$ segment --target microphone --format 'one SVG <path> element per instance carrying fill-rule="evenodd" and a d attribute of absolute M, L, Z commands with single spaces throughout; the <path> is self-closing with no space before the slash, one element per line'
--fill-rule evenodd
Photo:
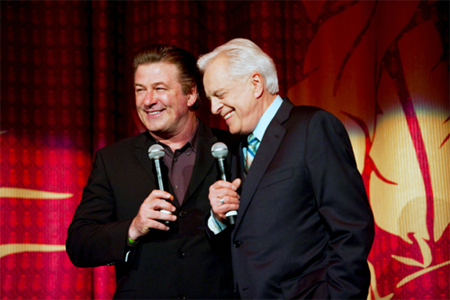
<path fill-rule="evenodd" d="M 227 181 L 225 173 L 224 163 L 225 157 L 226 157 L 228 153 L 228 149 L 226 145 L 221 142 L 217 142 L 212 146 L 211 150 L 212 156 L 218 160 L 219 167 L 220 173 L 222 180 Z M 225 214 L 228 220 L 231 225 L 235 224 L 236 214 L 237 216 L 237 211 L 233 210 L 234 211 L 230 211 Z"/>
<path fill-rule="evenodd" d="M 148 150 L 148 155 L 151 160 L 153 160 L 156 168 L 157 177 L 159 189 L 160 190 L 164 191 L 164 189 L 161 170 L 160 163 L 159 159 L 165 156 L 164 150 L 162 146 L 158 144 L 153 144 Z M 172 213 L 166 210 L 161 210 L 161 212 L 169 214 L 173 214 Z M 166 220 L 167 221 L 160 221 L 167 225 L 171 222 Z"/>

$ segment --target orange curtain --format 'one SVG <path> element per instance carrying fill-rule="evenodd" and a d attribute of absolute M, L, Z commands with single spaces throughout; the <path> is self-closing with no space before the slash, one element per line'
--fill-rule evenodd
<path fill-rule="evenodd" d="M 94 151 L 143 130 L 135 115 L 132 83 L 131 58 L 135 50 L 147 43 L 171 43 L 187 49 L 198 56 L 235 37 L 249 38 L 262 47 L 275 61 L 280 81 L 280 93 L 298 104 L 319 106 L 335 114 L 345 125 L 350 135 L 359 169 L 362 174 L 376 220 L 376 236 L 369 260 L 372 276 L 369 299 L 449 299 L 450 274 L 450 133 L 448 1 L 379 1 L 25 1 L 1 1 L 0 231 L 1 299 L 111 299 L 115 286 L 113 267 L 78 269 L 70 263 L 64 248 L 67 229 L 89 174 Z M 209 114 L 209 104 L 205 100 L 198 116 L 212 126 L 225 128 L 223 122 Z"/>

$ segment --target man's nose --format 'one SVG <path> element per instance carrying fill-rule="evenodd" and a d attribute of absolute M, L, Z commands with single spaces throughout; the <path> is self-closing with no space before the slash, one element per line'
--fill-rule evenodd
<path fill-rule="evenodd" d="M 223 104 L 218 100 L 214 98 L 211 98 L 211 112 L 214 114 L 219 114 L 221 109 L 223 106 Z"/>
<path fill-rule="evenodd" d="M 147 92 L 145 96 L 144 103 L 145 104 L 143 105 L 150 106 L 156 103 L 157 101 L 157 97 L 155 97 L 155 95 L 151 92 Z"/>

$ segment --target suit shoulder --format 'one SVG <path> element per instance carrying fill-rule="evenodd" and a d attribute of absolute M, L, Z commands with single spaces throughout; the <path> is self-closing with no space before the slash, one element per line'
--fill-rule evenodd
<path fill-rule="evenodd" d="M 291 112 L 291 115 L 295 114 L 296 115 L 311 116 L 315 114 L 315 113 L 322 112 L 322 111 L 327 112 L 321 108 L 314 106 L 298 105 L 300 106 L 294 106 Z"/>
<path fill-rule="evenodd" d="M 125 151 L 126 152 L 130 151 L 130 149 L 134 148 L 138 140 L 139 140 L 145 137 L 143 137 L 143 133 L 142 133 L 135 136 L 127 138 L 106 146 L 98 150 L 97 153 L 100 153 L 104 155 L 115 155 L 120 154 L 120 153 Z"/>
<path fill-rule="evenodd" d="M 316 118 L 323 119 L 330 119 L 337 120 L 338 122 L 338 118 L 334 115 L 326 110 L 323 109 L 318 107 L 312 106 L 301 105 L 299 106 L 294 106 L 291 112 L 291 117 L 300 118 L 306 118 L 309 120 L 314 117 Z"/>

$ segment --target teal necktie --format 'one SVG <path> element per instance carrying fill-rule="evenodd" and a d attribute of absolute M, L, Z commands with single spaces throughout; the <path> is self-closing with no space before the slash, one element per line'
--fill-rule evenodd
<path fill-rule="evenodd" d="M 256 152 L 259 146 L 260 142 L 256 136 L 252 133 L 248 136 L 247 140 L 248 142 L 246 159 L 245 160 L 245 164 L 244 169 L 245 167 L 245 172 L 247 173 L 251 165 L 256 154 Z"/>

